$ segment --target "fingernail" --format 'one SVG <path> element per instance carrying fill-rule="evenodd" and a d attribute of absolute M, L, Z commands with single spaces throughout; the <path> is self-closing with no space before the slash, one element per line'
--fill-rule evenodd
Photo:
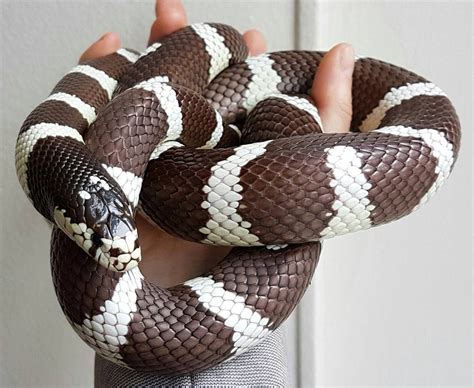
<path fill-rule="evenodd" d="M 354 49 L 351 45 L 347 44 L 345 44 L 341 49 L 339 53 L 339 60 L 340 66 L 343 71 L 347 71 L 352 72 L 354 63 L 354 58 L 355 54 Z"/>

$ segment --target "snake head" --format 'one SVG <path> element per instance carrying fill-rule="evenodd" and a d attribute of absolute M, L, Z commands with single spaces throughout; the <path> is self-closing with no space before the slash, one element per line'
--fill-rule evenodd
<path fill-rule="evenodd" d="M 138 241 L 138 235 L 133 216 L 133 211 L 127 199 L 120 188 L 109 177 L 93 175 L 88 178 L 87 184 L 69 198 L 74 198 L 69 204 L 55 207 L 53 217 L 57 226 L 82 248 L 86 253 L 107 269 L 120 272 L 127 271 L 137 266 L 142 257 Z"/>

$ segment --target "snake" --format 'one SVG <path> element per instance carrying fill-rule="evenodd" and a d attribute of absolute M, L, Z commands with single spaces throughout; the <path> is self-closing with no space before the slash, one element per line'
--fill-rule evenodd
<path fill-rule="evenodd" d="M 78 335 L 101 356 L 127 368 L 164 375 L 178 375 L 201 371 L 244 353 L 278 328 L 292 312 L 309 285 L 319 259 L 322 240 L 382 225 L 412 213 L 435 194 L 451 173 L 460 148 L 460 123 L 453 104 L 439 87 L 411 71 L 374 58 L 356 57 L 352 87 L 352 120 L 350 133 L 332 133 L 322 122 L 311 95 L 313 77 L 326 52 L 295 50 L 249 56 L 243 36 L 232 27 L 217 23 L 195 23 L 158 40 L 141 53 L 123 48 L 109 55 L 77 65 L 60 80 L 48 97 L 24 120 L 16 144 L 16 170 L 21 187 L 38 212 L 53 225 L 51 240 L 51 272 L 57 297 L 66 318 Z M 174 287 L 159 287 L 140 272 L 141 253 L 134 216 L 138 212 L 171 235 L 199 243 L 232 247 L 229 254 L 207 272 Z"/>

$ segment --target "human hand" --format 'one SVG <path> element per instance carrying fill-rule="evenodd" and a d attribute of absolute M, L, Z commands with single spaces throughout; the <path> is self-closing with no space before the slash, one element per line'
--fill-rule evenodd
<path fill-rule="evenodd" d="M 182 282 L 188 279 L 199 275 L 209 269 L 218 262 L 231 250 L 227 247 L 217 247 L 186 241 L 171 235 L 152 225 L 137 213 L 136 220 L 142 253 L 141 271 L 147 278 L 163 287 L 168 287 Z M 318 68 L 313 82 L 311 95 L 318 109 L 325 132 L 340 133 L 348 132 L 352 114 L 352 96 L 351 92 L 354 63 L 354 50 L 348 43 L 342 43 L 335 46 L 325 55 Z M 152 25 L 149 38 L 149 44 L 187 25 L 187 18 L 185 10 L 180 0 L 157 0 L 155 7 L 156 19 Z M 105 34 L 88 48 L 80 57 L 80 63 L 113 53 L 121 47 L 120 36 L 113 31 Z M 251 56 L 259 55 L 266 51 L 266 43 L 262 34 L 257 30 L 248 30 L 243 35 Z"/>

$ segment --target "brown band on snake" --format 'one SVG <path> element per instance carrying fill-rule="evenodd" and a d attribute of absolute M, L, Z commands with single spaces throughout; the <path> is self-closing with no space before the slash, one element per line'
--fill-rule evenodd
<path fill-rule="evenodd" d="M 83 101 L 87 101 L 87 103 L 98 111 L 106 104 L 108 103 L 110 99 L 107 93 L 99 83 L 99 82 L 82 73 L 74 72 L 76 73 L 70 73 L 64 76 L 55 87 L 51 94 L 61 92 L 76 96 Z"/>
<path fill-rule="evenodd" d="M 117 91 L 118 93 L 138 83 L 159 75 L 166 75 L 171 83 L 175 83 L 189 88 L 199 92 L 209 83 L 209 75 L 208 70 L 211 59 L 209 54 L 206 50 L 206 43 L 192 27 L 186 27 L 176 32 L 171 36 L 158 41 L 159 48 L 154 52 L 138 60 L 135 67 L 123 77 Z M 230 64 L 237 63 L 245 59 L 247 55 L 247 49 L 242 37 L 236 30 L 228 26 L 211 23 L 207 25 L 216 29 L 223 35 L 225 41 L 234 44 L 234 46 L 227 46 L 231 51 Z"/>
<path fill-rule="evenodd" d="M 187 90 L 184 88 L 180 88 L 176 90 L 176 97 L 183 113 L 183 123 L 182 121 L 183 130 L 180 135 L 179 140 L 185 145 L 194 148 L 202 146 L 205 144 L 206 140 L 210 138 L 213 130 L 218 124 L 215 112 L 209 105 L 204 98 L 198 94 Z"/>
<path fill-rule="evenodd" d="M 282 93 L 291 95 L 300 94 L 309 94 L 312 85 L 312 81 L 317 68 L 323 56 L 323 52 L 297 51 L 284 51 L 276 54 L 270 54 L 269 57 L 275 61 L 272 67 L 281 77 L 281 81 L 278 85 L 278 90 Z"/>
<path fill-rule="evenodd" d="M 224 132 L 216 147 L 217 148 L 222 148 L 234 146 L 240 143 L 240 140 L 242 136 L 241 131 L 241 130 L 238 126 L 234 125 L 230 125 L 224 124 Z"/>
<path fill-rule="evenodd" d="M 196 89 L 195 78 L 192 73 L 201 69 L 194 65 L 195 62 L 200 63 L 208 63 L 209 57 L 205 50 L 204 42 L 196 39 L 195 32 L 188 27 L 180 30 L 175 33 L 172 38 L 166 37 L 156 42 L 160 46 L 157 50 L 149 55 L 140 58 L 136 63 L 136 67 L 122 77 L 117 93 L 133 86 L 137 83 L 144 81 L 158 75 L 166 75 L 172 83 L 178 83 L 192 89 Z M 186 50 L 176 50 L 175 47 L 186 47 Z M 188 44 L 189 40 L 193 42 L 193 48 Z M 172 45 L 167 43 L 173 41 Z M 205 77 L 202 73 L 201 77 Z"/>
<path fill-rule="evenodd" d="M 211 175 L 211 167 L 234 153 L 232 149 L 222 149 L 218 152 L 177 148 L 165 152 L 156 160 L 150 161 L 144 181 L 148 183 L 143 186 L 141 194 L 141 203 L 147 214 L 167 232 L 192 241 L 201 241 L 205 236 L 198 230 L 207 223 L 210 217 L 208 211 L 199 206 L 206 200 L 206 194 L 201 190 L 196 190 L 195 187 L 202 187 L 203 182 L 207 181 Z M 192 159 L 199 162 L 184 168 L 186 161 Z M 201 168 L 201 166 L 209 166 L 209 168 Z"/>
<path fill-rule="evenodd" d="M 230 64 L 235 64 L 240 62 L 246 59 L 249 54 L 247 44 L 242 44 L 242 35 L 233 28 L 229 28 L 229 26 L 224 24 L 216 23 L 209 23 L 210 26 L 216 29 L 218 34 L 223 38 L 223 42 L 226 47 L 230 50 L 231 59 Z"/>
<path fill-rule="evenodd" d="M 123 347 L 124 360 L 129 366 L 144 370 L 151 368 L 163 374 L 183 373 L 190 369 L 202 369 L 209 365 L 214 365 L 230 355 L 233 345 L 232 337 L 233 331 L 230 327 L 226 327 L 223 319 L 216 314 L 202 306 L 198 299 L 198 295 L 186 286 L 178 286 L 170 289 L 171 295 L 165 295 L 160 291 L 144 283 L 143 289 L 137 291 L 139 310 L 134 313 L 131 325 L 130 344 Z M 157 325 L 156 316 L 163 317 Z M 149 299 L 154 301 L 150 307 Z"/>
<path fill-rule="evenodd" d="M 240 177 L 240 183 L 243 188 L 242 193 L 244 198 L 240 201 L 239 212 L 244 220 L 251 224 L 250 231 L 258 237 L 260 242 L 264 244 L 271 244 L 298 243 L 304 241 L 314 241 L 318 239 L 321 231 L 333 213 L 327 210 L 333 197 L 331 193 L 329 170 L 325 167 L 324 149 L 308 147 L 302 154 L 299 149 L 307 141 L 306 137 L 294 137 L 291 141 L 284 139 L 275 140 L 266 146 L 266 153 L 247 164 L 242 170 Z M 298 174 L 294 168 L 297 164 L 301 168 Z M 281 202 L 282 194 L 286 199 Z"/>
<path fill-rule="evenodd" d="M 74 246 L 69 239 L 61 236 L 59 230 L 55 228 L 52 237 L 51 253 L 61 245 L 67 248 L 70 253 L 64 261 L 51 260 L 51 267 L 53 275 L 53 280 L 60 305 L 69 321 L 73 324 L 82 325 L 85 319 L 90 318 L 104 310 L 105 302 L 113 296 L 111 290 L 115 290 L 120 278 L 126 274 L 113 271 L 109 271 L 108 276 L 105 280 L 102 275 L 107 271 L 92 260 L 86 260 L 82 251 Z M 51 257 L 55 257 L 53 253 Z"/>
<path fill-rule="evenodd" d="M 243 141 L 249 143 L 279 138 L 294 136 L 299 136 L 314 133 L 320 133 L 322 132 L 319 120 L 306 112 L 302 108 L 289 103 L 284 99 L 276 97 L 270 97 L 258 103 L 248 116 L 242 131 Z M 312 103 L 311 99 L 307 98 L 308 105 Z"/>
<path fill-rule="evenodd" d="M 244 63 L 235 65 L 230 69 L 225 70 L 204 90 L 203 94 L 213 106 L 222 116 L 225 122 L 230 123 L 241 123 L 246 119 L 247 109 L 241 106 L 248 86 L 255 77 L 249 61 Z M 286 51 L 267 54 L 271 63 L 270 67 L 276 72 L 280 78 L 273 92 L 287 93 L 291 95 L 300 94 L 307 94 L 310 89 L 315 70 L 322 56 L 322 52 L 296 51 Z M 222 95 L 225 90 L 226 94 Z"/>
<path fill-rule="evenodd" d="M 133 68 L 131 61 L 118 53 L 114 53 L 107 56 L 96 58 L 89 61 L 86 64 L 106 73 L 110 77 L 118 81 Z M 134 53 L 137 53 L 132 50 L 128 50 Z"/>
<path fill-rule="evenodd" d="M 356 62 L 353 75 L 352 95 L 353 103 L 353 111 L 351 125 L 351 129 L 356 129 L 365 118 L 391 88 L 396 88 L 410 83 L 427 82 L 424 78 L 410 71 L 395 66 L 386 62 L 370 58 L 361 58 Z"/>
<path fill-rule="evenodd" d="M 113 104 L 107 105 L 101 112 L 85 137 L 85 141 L 88 147 L 96 156 L 101 163 L 118 167 L 125 171 L 129 171 L 138 176 L 142 176 L 147 165 L 149 156 L 153 150 L 159 138 L 164 138 L 168 128 L 168 117 L 153 92 L 146 90 L 132 88 L 114 98 Z M 140 108 L 130 107 L 129 101 L 134 101 Z"/>
<path fill-rule="evenodd" d="M 414 97 L 409 100 L 402 101 L 400 105 L 393 107 L 386 113 L 384 118 L 381 122 L 380 127 L 395 125 L 408 126 L 415 129 L 434 129 L 445 134 L 447 140 L 453 145 L 454 155 L 458 155 L 460 140 L 460 132 L 454 129 L 460 127 L 459 119 L 449 100 L 446 96 L 428 96 L 423 95 Z"/>
<path fill-rule="evenodd" d="M 349 144 L 357 150 L 363 166 L 362 170 L 367 182 L 370 182 L 371 187 L 367 189 L 368 193 L 367 197 L 371 205 L 370 216 L 373 225 L 378 225 L 392 221 L 402 216 L 411 213 L 435 181 L 436 177 L 435 171 L 436 161 L 432 154 L 432 150 L 422 141 L 416 138 L 374 133 L 374 146 L 368 145 L 359 146 L 356 141 Z M 384 151 L 380 150 L 380 144 L 386 144 Z M 424 163 L 418 163 L 421 159 Z"/>
<path fill-rule="evenodd" d="M 222 132 L 233 130 L 218 124 L 216 113 L 201 96 L 184 87 L 171 85 L 155 84 L 151 81 L 147 81 L 120 94 L 102 111 L 86 136 L 86 143 L 91 151 L 95 153 L 101 162 L 111 166 L 119 167 L 124 171 L 132 172 L 136 177 L 142 177 L 151 154 L 157 144 L 165 140 L 177 140 L 190 147 L 215 146 L 218 142 Z M 141 106 L 139 110 L 129 108 L 129 101 L 134 101 L 136 106 Z M 169 117 L 166 108 L 170 111 Z"/>
<path fill-rule="evenodd" d="M 242 95 L 245 91 L 247 86 L 250 81 L 252 74 L 246 63 L 233 65 L 233 72 L 225 70 L 216 77 L 204 90 L 202 94 L 207 100 L 213 108 L 217 110 L 222 117 L 225 123 L 241 123 L 245 120 L 246 114 L 246 110 L 242 108 L 239 104 Z M 226 95 L 222 94 L 226 91 Z"/>
<path fill-rule="evenodd" d="M 90 61 L 73 69 L 71 73 L 65 75 L 54 88 L 49 97 L 51 98 L 60 94 L 65 94 L 69 97 L 75 98 L 88 105 L 96 112 L 104 106 L 110 99 L 106 89 L 99 83 L 98 78 L 92 78 L 97 73 L 110 82 L 116 82 L 116 79 L 130 67 L 130 62 L 120 55 L 113 53 L 108 56 Z M 90 123 L 86 119 L 78 109 L 61 100 L 56 99 L 46 100 L 35 109 L 28 117 L 22 125 L 21 133 L 29 129 L 33 124 L 48 123 L 54 123 L 67 126 L 76 129 L 81 135 L 85 131 Z M 93 121 L 94 117 L 89 120 Z"/>
<path fill-rule="evenodd" d="M 277 256 L 273 249 L 260 250 L 260 255 L 256 258 L 250 254 L 248 249 L 239 249 L 239 255 L 231 262 L 226 261 L 212 271 L 211 275 L 215 281 L 223 282 L 223 288 L 245 298 L 246 305 L 251 306 L 263 317 L 268 317 L 274 325 L 280 325 L 282 316 L 289 315 L 302 296 L 301 289 L 306 287 L 312 277 L 318 261 L 312 259 L 313 255 L 318 257 L 321 246 L 317 244 L 308 244 L 312 245 L 311 249 L 307 248 L 301 251 L 302 255 L 292 256 L 290 250 L 283 248 Z M 231 267 L 239 265 L 240 271 L 234 271 Z"/>
<path fill-rule="evenodd" d="M 23 124 L 20 130 L 20 134 L 25 132 L 34 125 L 44 123 L 53 123 L 70 127 L 75 129 L 82 135 L 88 127 L 88 121 L 82 116 L 80 112 L 73 108 L 63 101 L 51 100 L 43 102 L 34 109 L 29 115 Z"/>

